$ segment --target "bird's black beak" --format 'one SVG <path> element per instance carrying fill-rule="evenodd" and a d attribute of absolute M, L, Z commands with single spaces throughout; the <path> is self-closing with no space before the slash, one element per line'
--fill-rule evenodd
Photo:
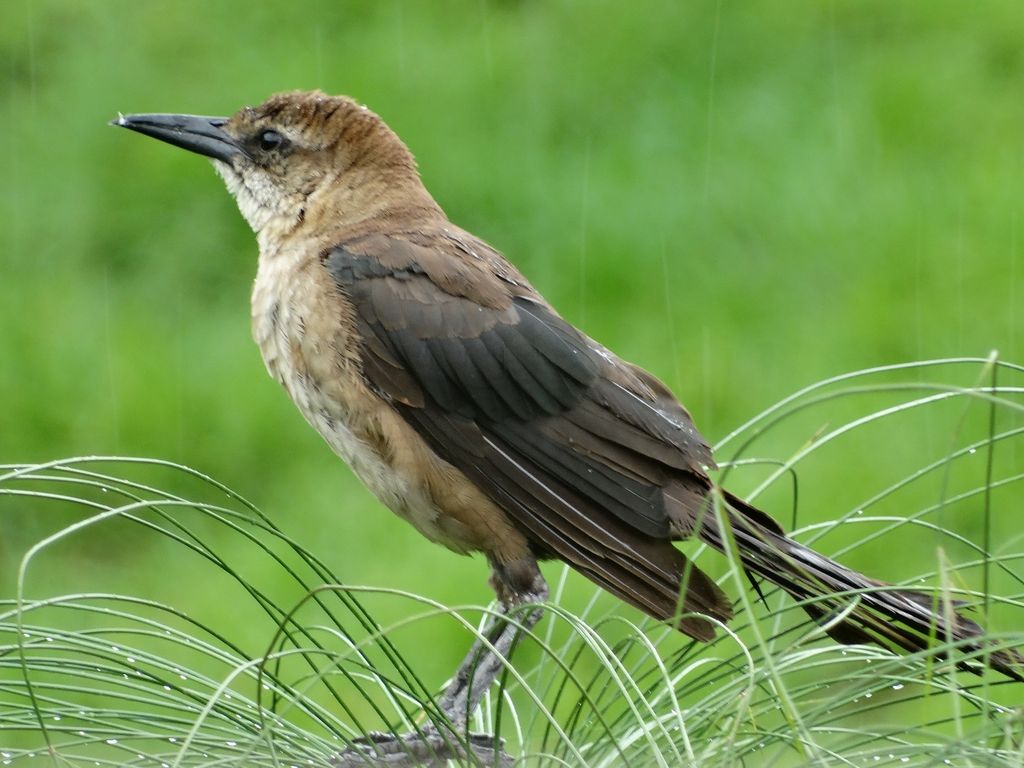
<path fill-rule="evenodd" d="M 134 115 L 121 115 L 109 124 L 130 129 L 173 145 L 208 157 L 230 163 L 234 157 L 248 155 L 243 147 L 222 129 L 229 118 L 174 114 L 136 114 Z"/>

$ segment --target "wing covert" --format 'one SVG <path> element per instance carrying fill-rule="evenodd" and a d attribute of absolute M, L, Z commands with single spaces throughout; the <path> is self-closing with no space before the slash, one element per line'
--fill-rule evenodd
<path fill-rule="evenodd" d="M 396 404 L 397 409 L 439 455 L 484 488 L 537 545 L 591 573 L 616 571 L 608 562 L 660 558 L 666 585 L 678 584 L 678 553 L 671 546 L 653 556 L 651 546 L 689 532 L 705 501 L 708 485 L 704 467 L 711 464 L 710 452 L 684 410 L 658 380 L 623 363 L 558 316 L 527 285 L 495 273 L 485 258 L 468 259 L 441 234 L 429 241 L 377 236 L 343 244 L 324 253 L 322 263 L 354 309 L 365 377 L 376 390 Z"/>

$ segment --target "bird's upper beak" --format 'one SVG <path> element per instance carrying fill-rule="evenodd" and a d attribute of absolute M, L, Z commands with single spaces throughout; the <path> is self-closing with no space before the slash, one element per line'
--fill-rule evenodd
<path fill-rule="evenodd" d="M 190 151 L 215 159 L 230 163 L 234 157 L 248 155 L 238 141 L 222 130 L 229 118 L 176 114 L 136 114 L 134 115 L 121 115 L 110 124 L 133 130 Z"/>

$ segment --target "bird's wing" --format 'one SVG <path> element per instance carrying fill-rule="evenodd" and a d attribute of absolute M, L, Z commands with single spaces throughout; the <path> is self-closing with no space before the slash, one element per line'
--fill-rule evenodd
<path fill-rule="evenodd" d="M 675 612 L 681 580 L 689 581 L 684 608 L 724 618 L 730 614 L 728 602 L 712 580 L 686 562 L 668 540 L 688 534 L 705 507 L 708 482 L 703 468 L 711 464 L 710 452 L 684 410 L 654 377 L 624 363 L 559 317 L 532 289 L 478 241 L 472 250 L 446 232 L 397 236 L 371 235 L 324 251 L 321 262 L 354 309 L 365 375 L 372 388 L 388 398 L 438 455 L 463 472 L 507 512 L 540 555 L 561 557 L 603 587 L 656 616 L 667 619 Z M 696 620 L 689 633 L 706 638 L 711 629 Z"/>

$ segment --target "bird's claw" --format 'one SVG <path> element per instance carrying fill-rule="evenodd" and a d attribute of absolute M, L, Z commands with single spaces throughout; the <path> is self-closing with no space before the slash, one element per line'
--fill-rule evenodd
<path fill-rule="evenodd" d="M 504 751 L 504 739 L 486 734 L 443 734 L 431 729 L 424 732 L 399 735 L 391 733 L 373 732 L 352 740 L 351 745 L 332 760 L 331 768 L 368 768 L 385 766 L 389 768 L 425 768 L 433 766 L 443 766 L 450 760 L 473 759 L 476 764 L 509 768 L 514 765 L 514 759 Z"/>

